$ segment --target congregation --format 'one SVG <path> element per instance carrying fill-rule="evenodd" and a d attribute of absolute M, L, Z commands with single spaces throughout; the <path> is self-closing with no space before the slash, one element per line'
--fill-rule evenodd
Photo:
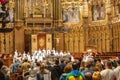
<path fill-rule="evenodd" d="M 68 52 L 64 52 L 60 51 L 59 53 L 55 50 L 46 50 L 42 49 L 44 50 L 37 50 L 32 54 L 23 52 L 25 53 L 22 54 L 17 51 L 14 52 L 13 61 L 13 63 L 9 66 L 11 67 L 7 67 L 1 59 L 0 62 L 0 80 L 120 80 L 120 61 L 119 57 L 117 57 L 114 59 L 108 59 L 110 60 L 104 59 L 105 60 L 98 58 L 94 58 L 96 57 L 92 56 L 92 52 L 88 53 L 86 53 L 83 57 L 78 59 L 74 59 L 72 55 Z"/>

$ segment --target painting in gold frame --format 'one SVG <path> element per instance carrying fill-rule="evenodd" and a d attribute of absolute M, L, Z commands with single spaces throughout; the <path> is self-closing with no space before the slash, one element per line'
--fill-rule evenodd
<path fill-rule="evenodd" d="M 104 5 L 99 6 L 97 5 L 98 6 L 93 5 L 92 8 L 92 20 L 95 21 L 100 20 L 104 20 L 106 16 L 106 10 Z"/>
<path fill-rule="evenodd" d="M 80 22 L 80 12 L 79 8 L 75 7 L 71 7 L 67 8 L 63 8 L 62 11 L 62 17 L 63 23 L 76 23 Z"/>

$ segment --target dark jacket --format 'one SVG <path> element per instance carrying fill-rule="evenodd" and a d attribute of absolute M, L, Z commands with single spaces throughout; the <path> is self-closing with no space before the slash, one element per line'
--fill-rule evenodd
<path fill-rule="evenodd" d="M 67 65 L 64 63 L 62 63 L 59 65 L 62 71 L 63 74 L 64 67 Z"/>
<path fill-rule="evenodd" d="M 56 65 L 58 66 L 54 66 L 51 71 L 51 80 L 59 80 L 60 76 L 62 72 L 60 66 Z"/>
<path fill-rule="evenodd" d="M 1 70 L 0 72 L 0 80 L 5 80 L 5 76 L 2 72 Z"/>

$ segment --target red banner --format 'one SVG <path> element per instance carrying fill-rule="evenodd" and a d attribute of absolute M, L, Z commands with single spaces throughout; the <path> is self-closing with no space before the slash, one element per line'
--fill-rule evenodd
<path fill-rule="evenodd" d="M 37 41 L 38 49 L 42 49 L 40 50 L 45 49 L 46 49 L 46 33 L 40 33 L 37 35 L 37 39 L 38 43 Z"/>

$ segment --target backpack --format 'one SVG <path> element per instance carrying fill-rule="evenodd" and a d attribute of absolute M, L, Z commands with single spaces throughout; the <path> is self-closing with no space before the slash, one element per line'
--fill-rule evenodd
<path fill-rule="evenodd" d="M 101 75 L 99 71 L 95 71 L 92 76 L 93 80 L 101 80 Z"/>
<path fill-rule="evenodd" d="M 81 76 L 74 77 L 76 76 L 71 76 L 67 79 L 70 80 L 83 80 L 83 77 Z"/>

